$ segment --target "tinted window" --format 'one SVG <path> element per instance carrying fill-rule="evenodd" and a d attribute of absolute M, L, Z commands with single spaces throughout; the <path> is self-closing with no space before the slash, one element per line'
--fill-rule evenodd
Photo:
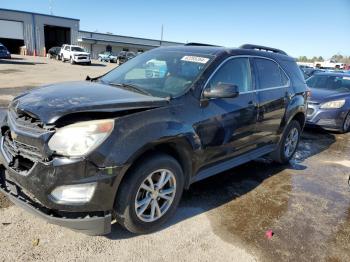
<path fill-rule="evenodd" d="M 256 64 L 259 77 L 259 88 L 261 89 L 282 86 L 286 84 L 286 78 L 285 76 L 283 80 L 281 72 L 282 73 L 277 63 L 274 62 L 270 60 L 264 59 L 255 59 Z"/>
<path fill-rule="evenodd" d="M 71 51 L 82 52 L 84 52 L 84 49 L 79 47 L 71 47 Z"/>
<path fill-rule="evenodd" d="M 248 58 L 236 58 L 228 61 L 222 66 L 219 69 L 212 78 L 209 83 L 209 86 L 212 90 L 219 82 L 224 83 L 233 84 L 238 86 L 240 92 L 244 92 L 252 90 L 252 86 L 250 64 Z"/>
<path fill-rule="evenodd" d="M 297 65 L 295 61 L 284 60 L 280 60 L 279 62 L 281 65 L 286 71 L 293 81 L 294 85 L 300 86 L 304 86 L 305 82 L 302 72 L 298 66 Z"/>

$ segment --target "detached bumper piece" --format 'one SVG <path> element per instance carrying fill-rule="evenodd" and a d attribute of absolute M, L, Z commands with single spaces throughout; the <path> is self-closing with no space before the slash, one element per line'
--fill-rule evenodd
<path fill-rule="evenodd" d="M 23 192 L 18 186 L 10 181 L 5 180 L 4 171 L 0 170 L 0 192 L 7 196 L 11 202 L 18 206 L 35 215 L 45 220 L 49 223 L 69 228 L 73 230 L 84 234 L 93 236 L 110 234 L 111 230 L 112 214 L 97 214 L 71 213 L 49 210 L 38 203 L 32 200 L 27 196 Z"/>

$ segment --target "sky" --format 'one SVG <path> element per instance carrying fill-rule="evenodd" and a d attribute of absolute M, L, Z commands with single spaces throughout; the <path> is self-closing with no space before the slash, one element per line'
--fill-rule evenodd
<path fill-rule="evenodd" d="M 160 39 L 162 23 L 164 27 L 164 40 L 180 42 L 197 42 L 215 44 L 230 47 L 236 47 L 246 43 L 250 43 L 269 46 L 281 49 L 295 57 L 304 55 L 309 57 L 316 56 L 322 56 L 328 58 L 335 54 L 350 55 L 350 0 L 191 0 L 179 0 L 175 1 L 157 0 L 131 0 L 127 1 L 111 0 L 52 0 L 52 11 L 54 15 L 80 19 L 80 29 L 89 31 L 108 32 L 121 35 Z M 0 8 L 28 11 L 49 14 L 49 0 L 0 0 Z"/>

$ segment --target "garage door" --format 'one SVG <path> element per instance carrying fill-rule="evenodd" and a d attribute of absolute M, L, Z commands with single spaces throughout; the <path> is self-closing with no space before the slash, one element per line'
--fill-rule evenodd
<path fill-rule="evenodd" d="M 0 38 L 15 39 L 22 40 L 24 39 L 23 32 L 23 23 L 21 22 L 14 21 L 0 20 Z"/>

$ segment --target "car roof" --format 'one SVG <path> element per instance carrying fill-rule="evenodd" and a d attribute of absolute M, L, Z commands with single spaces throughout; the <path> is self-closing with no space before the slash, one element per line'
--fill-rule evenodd
<path fill-rule="evenodd" d="M 258 56 L 272 58 L 280 59 L 289 60 L 295 61 L 295 59 L 285 54 L 276 53 L 253 49 L 237 48 L 232 48 L 217 46 L 209 46 L 205 45 L 201 46 L 195 45 L 196 46 L 192 45 L 188 46 L 184 45 L 182 46 L 159 47 L 165 50 L 181 52 L 186 52 L 207 55 L 212 55 L 217 56 L 225 53 L 229 55 L 245 55 Z"/>

